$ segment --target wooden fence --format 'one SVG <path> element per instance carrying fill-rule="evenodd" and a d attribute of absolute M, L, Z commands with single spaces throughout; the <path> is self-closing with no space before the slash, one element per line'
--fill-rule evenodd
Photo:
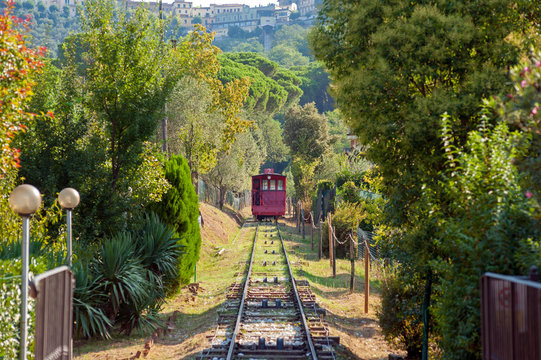
<path fill-rule="evenodd" d="M 481 279 L 481 331 L 483 351 L 483 360 L 541 360 L 541 284 L 535 268 L 530 277 L 507 276 L 491 273 L 484 274 Z"/>

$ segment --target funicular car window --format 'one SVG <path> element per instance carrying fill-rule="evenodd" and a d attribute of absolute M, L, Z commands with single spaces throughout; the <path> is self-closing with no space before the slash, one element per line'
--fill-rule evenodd
<path fill-rule="evenodd" d="M 268 182 L 267 180 L 263 180 L 263 185 L 262 190 L 268 190 Z"/>
<path fill-rule="evenodd" d="M 283 180 L 279 179 L 281 180 L 278 180 L 277 185 L 277 190 L 283 190 Z"/>
<path fill-rule="evenodd" d="M 276 190 L 275 181 L 276 180 L 270 180 L 270 190 Z"/>

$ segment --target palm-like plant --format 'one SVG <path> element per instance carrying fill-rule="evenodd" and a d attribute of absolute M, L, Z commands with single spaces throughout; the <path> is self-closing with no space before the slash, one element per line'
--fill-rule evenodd
<path fill-rule="evenodd" d="M 107 296 L 97 281 L 89 273 L 88 265 L 81 262 L 75 262 L 72 268 L 76 281 L 76 286 L 74 290 L 73 303 L 75 326 L 75 332 L 76 336 L 89 338 L 95 336 L 100 336 L 104 338 L 110 338 L 108 329 L 112 326 L 111 322 L 103 312 L 101 308 L 107 301 Z"/>
<path fill-rule="evenodd" d="M 140 303 L 144 301 L 148 288 L 148 283 L 145 276 L 145 270 L 141 264 L 141 260 L 137 256 L 135 245 L 130 234 L 125 232 L 122 232 L 110 239 L 105 240 L 102 245 L 97 257 L 93 261 L 93 270 L 96 275 L 96 280 L 100 285 L 109 298 L 107 303 L 104 309 L 109 319 L 114 321 L 119 311 L 121 304 L 126 303 Z"/>
<path fill-rule="evenodd" d="M 156 214 L 152 213 L 144 222 L 142 230 L 136 238 L 136 244 L 137 252 L 142 264 L 147 270 L 152 273 L 147 276 L 155 276 L 159 278 L 153 281 L 163 281 L 163 286 L 167 286 L 167 282 L 172 279 L 176 279 L 178 271 L 178 260 L 182 253 L 181 249 L 182 247 L 178 242 L 179 239 L 175 237 L 175 230 L 161 222 L 159 218 Z"/>

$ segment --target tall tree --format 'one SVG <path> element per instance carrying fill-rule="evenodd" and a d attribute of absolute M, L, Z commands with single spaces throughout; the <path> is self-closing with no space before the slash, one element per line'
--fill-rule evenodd
<path fill-rule="evenodd" d="M 292 158 L 292 162 L 291 169 L 295 185 L 295 190 L 298 200 L 306 200 L 315 184 L 314 171 L 330 148 L 331 139 L 329 136 L 329 130 L 327 120 L 325 116 L 319 113 L 314 103 L 310 103 L 301 107 L 297 105 L 289 109 L 285 115 L 284 128 L 284 142 L 289 147 Z"/>
<path fill-rule="evenodd" d="M 299 156 L 309 160 L 314 160 L 319 158 L 328 150 L 330 142 L 328 125 L 325 116 L 319 113 L 314 103 L 309 103 L 302 107 L 296 106 L 292 107 L 285 115 L 284 130 L 284 139 L 286 144 L 290 148 L 292 156 Z"/>
<path fill-rule="evenodd" d="M 221 153 L 217 164 L 209 173 L 206 177 L 210 183 L 219 188 L 219 206 L 223 210 L 226 192 L 229 191 L 237 192 L 249 189 L 251 184 L 251 176 L 258 173 L 260 164 L 263 159 L 262 153 L 255 140 L 251 132 L 240 134 L 238 139 L 232 147 L 231 151 L 227 153 Z"/>
<path fill-rule="evenodd" d="M 524 15 L 536 5 L 521 2 L 519 7 L 512 0 L 484 0 L 480 2 L 438 0 L 427 2 L 364 0 L 352 3 L 342 0 L 325 0 L 318 16 L 317 23 L 311 36 L 311 42 L 317 58 L 323 62 L 330 72 L 333 83 L 333 90 L 338 106 L 367 149 L 367 157 L 377 165 L 383 176 L 385 196 L 389 199 L 386 213 L 390 224 L 399 228 L 400 232 L 395 238 L 397 253 L 406 265 L 425 279 L 423 315 L 425 335 L 423 359 L 427 359 L 427 335 L 429 328 L 429 311 L 434 273 L 430 265 L 432 260 L 439 256 L 434 235 L 439 225 L 427 217 L 421 199 L 423 188 L 432 186 L 440 176 L 445 163 L 439 135 L 441 128 L 441 115 L 446 111 L 457 120 L 453 125 L 453 133 L 460 145 L 466 142 L 468 132 L 476 128 L 478 105 L 482 98 L 499 93 L 506 87 L 508 68 L 517 61 L 521 48 L 508 40 L 527 30 L 528 23 L 523 21 Z"/>
<path fill-rule="evenodd" d="M 88 47 L 87 55 L 91 60 L 86 69 L 84 86 L 87 94 L 85 104 L 98 118 L 104 125 L 109 142 L 109 155 L 111 163 L 110 185 L 115 191 L 120 177 L 130 170 L 130 165 L 137 161 L 139 155 L 142 151 L 142 144 L 154 134 L 167 97 L 180 77 L 182 66 L 187 61 L 186 54 L 176 49 L 162 49 L 162 23 L 142 7 L 130 14 L 122 7 L 117 7 L 112 1 L 104 0 L 86 2 L 86 16 L 82 17 L 83 36 Z"/>

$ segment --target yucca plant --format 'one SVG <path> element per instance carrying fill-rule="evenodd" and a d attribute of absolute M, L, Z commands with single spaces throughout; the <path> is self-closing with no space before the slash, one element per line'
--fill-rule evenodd
<path fill-rule="evenodd" d="M 89 272 L 89 267 L 81 262 L 75 262 L 72 268 L 76 281 L 73 298 L 73 310 L 75 325 L 75 331 L 74 332 L 77 337 L 83 337 L 88 338 L 96 336 L 100 336 L 104 338 L 110 338 L 109 331 L 112 324 L 101 308 L 107 303 L 108 297 L 100 283 L 96 281 Z"/>
<path fill-rule="evenodd" d="M 145 300 L 148 284 L 145 274 L 145 270 L 137 254 L 134 241 L 129 233 L 122 232 L 109 239 L 104 241 L 98 253 L 97 257 L 93 260 L 92 265 L 93 270 L 96 275 L 96 281 L 99 282 L 108 297 L 108 301 L 104 308 L 104 311 L 111 321 L 114 321 L 119 311 L 121 305 L 126 303 L 131 304 L 143 303 Z"/>
<path fill-rule="evenodd" d="M 134 303 L 123 303 L 119 312 L 118 320 L 121 324 L 120 331 L 129 335 L 134 328 L 136 328 L 141 332 L 151 332 L 155 330 L 159 327 L 164 327 L 163 323 L 159 317 L 159 312 L 164 302 L 163 295 L 163 285 L 161 281 L 161 277 L 153 275 L 149 272 L 150 277 L 149 280 L 146 295 L 142 302 Z"/>
<path fill-rule="evenodd" d="M 6 242 L 0 246 L 0 260 L 6 260 L 11 259 L 20 258 L 22 249 L 20 238 L 19 240 Z M 45 254 L 46 250 L 41 240 L 34 239 L 30 239 L 29 244 L 29 254 L 32 256 L 37 257 Z"/>
<path fill-rule="evenodd" d="M 137 253 L 144 268 L 152 273 L 147 276 L 156 278 L 151 281 L 159 281 L 164 283 L 161 288 L 168 286 L 168 282 L 177 278 L 178 270 L 178 261 L 182 253 L 181 249 L 182 247 L 178 242 L 179 239 L 175 236 L 175 232 L 173 228 L 161 222 L 159 218 L 155 213 L 151 213 L 145 220 L 142 230 L 136 236 L 136 243 Z"/>

